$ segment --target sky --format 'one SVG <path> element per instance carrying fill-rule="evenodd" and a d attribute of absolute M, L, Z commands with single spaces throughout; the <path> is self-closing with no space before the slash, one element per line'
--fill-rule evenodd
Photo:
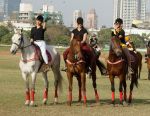
<path fill-rule="evenodd" d="M 73 18 L 73 11 L 76 10 L 82 10 L 84 14 L 87 14 L 90 9 L 95 8 L 98 16 L 98 26 L 101 27 L 103 25 L 107 25 L 105 26 L 111 27 L 113 23 L 113 0 L 22 0 L 22 2 L 28 3 L 32 3 L 33 5 L 33 9 L 36 11 L 42 8 L 42 5 L 46 3 L 47 4 L 54 5 L 56 10 L 61 11 L 63 13 L 63 17 L 65 25 L 70 26 L 72 22 Z"/>

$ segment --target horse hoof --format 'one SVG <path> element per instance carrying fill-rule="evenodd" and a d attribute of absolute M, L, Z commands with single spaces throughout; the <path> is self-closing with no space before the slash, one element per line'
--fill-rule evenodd
<path fill-rule="evenodd" d="M 87 107 L 87 104 L 85 103 L 82 104 L 84 105 L 82 106 Z"/>
<path fill-rule="evenodd" d="M 113 101 L 111 102 L 112 106 L 115 106 L 115 101 Z"/>
<path fill-rule="evenodd" d="M 31 107 L 37 106 L 34 104 L 34 101 L 31 101 L 30 104 Z"/>
<path fill-rule="evenodd" d="M 58 104 L 58 98 L 54 98 L 54 104 Z"/>
<path fill-rule="evenodd" d="M 70 106 L 71 106 L 71 102 L 68 102 L 67 105 Z"/>
<path fill-rule="evenodd" d="M 123 105 L 123 101 L 120 101 L 120 105 Z"/>
<path fill-rule="evenodd" d="M 97 95 L 96 99 L 96 103 L 100 102 L 99 101 L 99 97 Z"/>
<path fill-rule="evenodd" d="M 47 103 L 47 99 L 43 99 L 43 104 L 46 105 Z"/>
<path fill-rule="evenodd" d="M 30 102 L 29 100 L 26 100 L 25 103 L 26 106 L 29 106 Z"/>
<path fill-rule="evenodd" d="M 79 99 L 78 102 L 81 102 L 81 99 Z"/>
<path fill-rule="evenodd" d="M 127 102 L 125 101 L 123 101 L 123 106 L 127 106 Z"/>

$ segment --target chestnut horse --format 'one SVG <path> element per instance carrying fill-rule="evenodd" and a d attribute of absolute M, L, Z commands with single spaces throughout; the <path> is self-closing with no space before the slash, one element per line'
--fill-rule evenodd
<path fill-rule="evenodd" d="M 148 80 L 150 80 L 150 46 L 148 44 L 147 49 L 147 55 L 146 53 L 147 58 L 146 61 L 147 59 L 146 63 L 147 61 L 148 74 Z"/>
<path fill-rule="evenodd" d="M 120 80 L 119 86 L 120 98 L 120 104 L 123 104 L 123 96 L 124 98 L 124 100 L 125 102 L 127 98 L 126 91 L 126 80 L 127 72 L 128 72 L 126 59 L 124 54 L 122 50 L 121 44 L 119 43 L 121 43 L 120 39 L 119 39 L 115 37 L 114 36 L 111 40 L 111 44 L 109 54 L 108 60 L 107 62 L 107 66 L 109 77 L 111 83 L 112 99 L 112 104 L 115 104 L 115 91 L 114 80 L 115 76 L 118 76 Z M 130 103 L 132 99 L 132 95 L 133 87 L 134 83 L 137 87 L 137 75 L 138 77 L 137 68 L 137 59 L 135 55 L 132 57 L 134 57 L 134 61 L 132 63 L 132 68 L 134 71 L 134 72 L 131 77 L 130 91 L 129 100 L 128 102 Z M 124 89 L 124 96 L 123 95 L 123 87 Z"/>
<path fill-rule="evenodd" d="M 83 96 L 84 104 L 86 106 L 87 99 L 86 96 L 86 78 L 87 66 L 85 56 L 83 53 L 85 52 L 82 50 L 80 41 L 78 41 L 80 37 L 73 37 L 75 38 L 71 41 L 69 53 L 67 57 L 66 63 L 67 69 L 67 75 L 69 83 L 69 90 L 68 101 L 68 105 L 72 106 L 71 105 L 72 101 L 72 88 L 73 80 L 73 76 L 76 76 L 78 81 L 79 91 L 79 103 L 81 100 Z M 95 92 L 96 101 L 100 100 L 99 99 L 99 98 L 96 87 L 96 62 L 93 62 L 91 69 L 92 67 L 92 75 L 93 85 Z M 96 61 L 95 59 L 94 61 Z"/>

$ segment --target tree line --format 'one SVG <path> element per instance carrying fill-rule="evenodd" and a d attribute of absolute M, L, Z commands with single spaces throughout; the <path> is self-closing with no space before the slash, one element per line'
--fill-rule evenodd
<path fill-rule="evenodd" d="M 68 46 L 69 44 L 70 36 L 71 32 L 70 31 L 66 26 L 62 25 L 48 25 L 47 28 L 47 30 L 45 34 L 45 40 L 46 40 L 48 44 L 55 45 Z M 11 39 L 14 33 L 15 32 L 11 30 L 13 30 L 11 26 L 0 26 L 0 44 L 11 44 Z M 105 45 L 109 45 L 111 36 L 112 29 L 110 28 L 103 28 L 105 29 L 101 29 L 98 33 L 98 43 L 102 46 L 104 47 Z M 143 48 L 145 47 L 145 43 L 144 39 L 147 37 L 143 34 L 143 36 L 137 35 L 130 35 L 131 40 L 135 43 L 135 46 L 139 48 Z M 28 38 L 30 38 L 30 31 L 22 31 L 24 32 L 24 36 Z"/>

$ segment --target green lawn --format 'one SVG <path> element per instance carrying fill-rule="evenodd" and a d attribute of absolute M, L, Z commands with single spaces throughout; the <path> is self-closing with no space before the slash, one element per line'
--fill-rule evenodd
<path fill-rule="evenodd" d="M 66 74 L 62 72 L 63 76 L 63 92 L 60 94 L 59 99 L 59 103 L 60 104 L 56 105 L 53 104 L 54 98 L 53 99 L 54 93 L 54 86 L 53 81 L 54 83 L 53 75 L 51 71 L 49 73 L 49 83 L 50 81 L 49 98 L 48 105 L 46 106 L 42 105 L 42 94 L 44 86 L 41 74 L 38 74 L 36 85 L 36 92 L 35 96 L 37 107 L 28 107 L 24 106 L 24 101 L 25 85 L 20 72 L 18 65 L 19 60 L 19 56 L 12 56 L 8 54 L 10 48 L 6 47 L 0 47 L 0 116 L 31 116 L 29 115 L 36 116 L 91 116 L 149 116 L 150 114 L 150 81 L 147 80 L 147 71 L 146 66 L 143 61 L 143 63 L 142 76 L 140 81 L 139 79 L 139 89 L 135 88 L 133 94 L 133 104 L 129 106 L 124 106 L 126 107 L 116 105 L 116 107 L 114 107 L 110 104 L 111 98 L 110 83 L 108 78 L 106 77 L 102 77 L 98 71 L 97 74 L 97 81 L 98 91 L 100 95 L 100 103 L 96 104 L 94 100 L 94 92 L 92 87 L 92 83 L 91 79 L 87 79 L 87 94 L 88 104 L 87 108 L 83 107 L 81 103 L 77 103 L 78 97 L 78 91 L 77 82 L 75 78 L 74 77 L 73 94 L 73 98 L 74 104 L 73 102 L 72 107 L 70 107 L 66 105 L 67 95 L 67 88 L 68 84 Z M 119 98 L 118 85 L 118 79 L 115 80 L 116 84 L 116 102 L 119 103 L 118 96 Z M 1 54 L 1 52 L 7 51 L 7 54 Z M 130 81 L 126 81 L 128 82 L 128 93 L 129 91 L 129 85 Z M 61 66 L 65 65 L 62 62 Z"/>

